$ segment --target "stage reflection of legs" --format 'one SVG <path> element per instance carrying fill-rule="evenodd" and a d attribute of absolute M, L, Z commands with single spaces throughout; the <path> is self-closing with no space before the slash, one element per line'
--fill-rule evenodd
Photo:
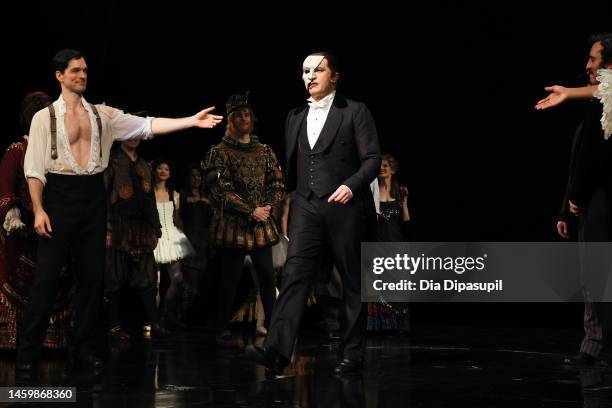
<path fill-rule="evenodd" d="M 609 372 L 604 374 L 603 368 L 598 367 L 594 367 L 592 368 L 583 368 L 579 370 L 579 374 L 582 394 L 585 408 L 601 408 L 610 406 L 610 401 L 609 396 L 612 391 L 612 381 L 610 378 Z"/>
<path fill-rule="evenodd" d="M 370 395 L 366 405 L 366 392 L 364 376 L 361 372 L 353 373 L 349 375 L 335 376 L 331 374 L 330 365 L 335 364 L 335 358 L 326 352 L 325 354 L 318 356 L 294 354 L 291 362 L 284 372 L 282 376 L 272 379 L 267 375 L 265 367 L 258 365 L 254 365 L 255 377 L 254 393 L 259 396 L 258 401 L 264 406 L 311 407 L 323 407 L 327 408 L 342 407 L 353 408 L 376 407 L 377 395 Z M 261 347 L 264 338 L 259 337 L 254 340 L 254 344 Z M 376 384 L 369 384 L 374 391 L 378 388 Z M 279 401 L 284 401 L 287 405 L 278 405 Z M 370 379 L 376 383 L 375 378 Z"/>
<path fill-rule="evenodd" d="M 313 406 L 322 407 L 362 408 L 366 407 L 364 380 L 362 373 L 351 373 L 350 375 L 333 377 L 327 380 L 330 385 L 326 388 L 319 388 L 320 397 Z M 298 405 L 301 406 L 310 406 L 308 405 Z"/>
<path fill-rule="evenodd" d="M 155 351 L 151 342 L 144 341 L 128 345 L 117 343 L 109 343 L 107 370 L 104 377 L 105 403 L 111 402 L 123 406 L 129 406 L 130 403 L 154 406 L 155 395 L 159 390 L 159 381 L 160 353 Z"/>

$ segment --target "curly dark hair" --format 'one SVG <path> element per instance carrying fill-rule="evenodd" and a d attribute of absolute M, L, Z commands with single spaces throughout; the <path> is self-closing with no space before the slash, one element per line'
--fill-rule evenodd
<path fill-rule="evenodd" d="M 602 47 L 603 47 L 601 52 L 603 65 L 607 65 L 612 64 L 612 33 L 601 33 L 597 34 L 593 34 L 589 39 L 589 47 L 598 42 L 601 43 Z"/>

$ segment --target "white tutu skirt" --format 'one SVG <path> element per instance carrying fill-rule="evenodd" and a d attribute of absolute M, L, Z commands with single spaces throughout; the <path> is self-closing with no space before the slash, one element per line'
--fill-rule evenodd
<path fill-rule="evenodd" d="M 159 264 L 165 264 L 184 259 L 195 254 L 195 250 L 188 239 L 185 234 L 174 225 L 172 216 L 173 212 L 173 207 L 171 202 L 165 203 L 157 203 L 158 211 L 160 215 L 160 221 L 162 229 L 162 236 L 159 238 L 157 246 L 154 251 L 155 261 Z"/>
<path fill-rule="evenodd" d="M 157 263 L 163 264 L 181 260 L 193 255 L 195 252 L 188 238 L 181 232 L 177 229 L 177 233 L 171 235 L 169 239 L 163 236 L 159 239 L 158 244 L 154 251 L 154 256 Z"/>

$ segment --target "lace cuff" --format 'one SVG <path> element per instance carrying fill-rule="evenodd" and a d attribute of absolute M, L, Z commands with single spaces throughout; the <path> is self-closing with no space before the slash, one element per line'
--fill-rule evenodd
<path fill-rule="evenodd" d="M 25 224 L 21 220 L 21 216 L 19 208 L 13 206 L 7 213 L 4 221 L 3 226 L 8 235 L 9 234 L 14 231 L 25 227 Z"/>

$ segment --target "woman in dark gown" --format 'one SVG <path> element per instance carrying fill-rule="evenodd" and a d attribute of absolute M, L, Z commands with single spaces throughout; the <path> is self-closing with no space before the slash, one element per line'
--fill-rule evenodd
<path fill-rule="evenodd" d="M 184 276 L 183 289 L 183 316 L 186 321 L 196 321 L 203 322 L 206 317 L 202 309 L 196 310 L 195 305 L 199 297 L 207 298 L 211 296 L 213 292 L 212 277 L 209 263 L 214 253 L 209 241 L 209 227 L 212 216 L 212 208 L 210 202 L 204 195 L 202 183 L 202 173 L 200 164 L 190 164 L 188 168 L 186 187 L 181 193 L 181 216 L 184 227 L 183 231 L 194 247 L 195 255 L 181 260 Z M 201 289 L 206 293 L 200 293 Z"/>
<path fill-rule="evenodd" d="M 409 226 L 410 216 L 407 200 L 408 192 L 407 188 L 399 185 L 397 178 L 398 162 L 392 155 L 387 154 L 382 156 L 381 170 L 378 178 L 379 188 L 380 212 L 377 222 L 376 236 L 377 242 L 404 242 L 409 240 L 410 236 Z M 368 313 L 367 330 L 373 332 L 394 331 L 406 333 L 409 329 L 408 303 L 386 303 L 382 298 L 380 302 L 368 304 Z"/>

